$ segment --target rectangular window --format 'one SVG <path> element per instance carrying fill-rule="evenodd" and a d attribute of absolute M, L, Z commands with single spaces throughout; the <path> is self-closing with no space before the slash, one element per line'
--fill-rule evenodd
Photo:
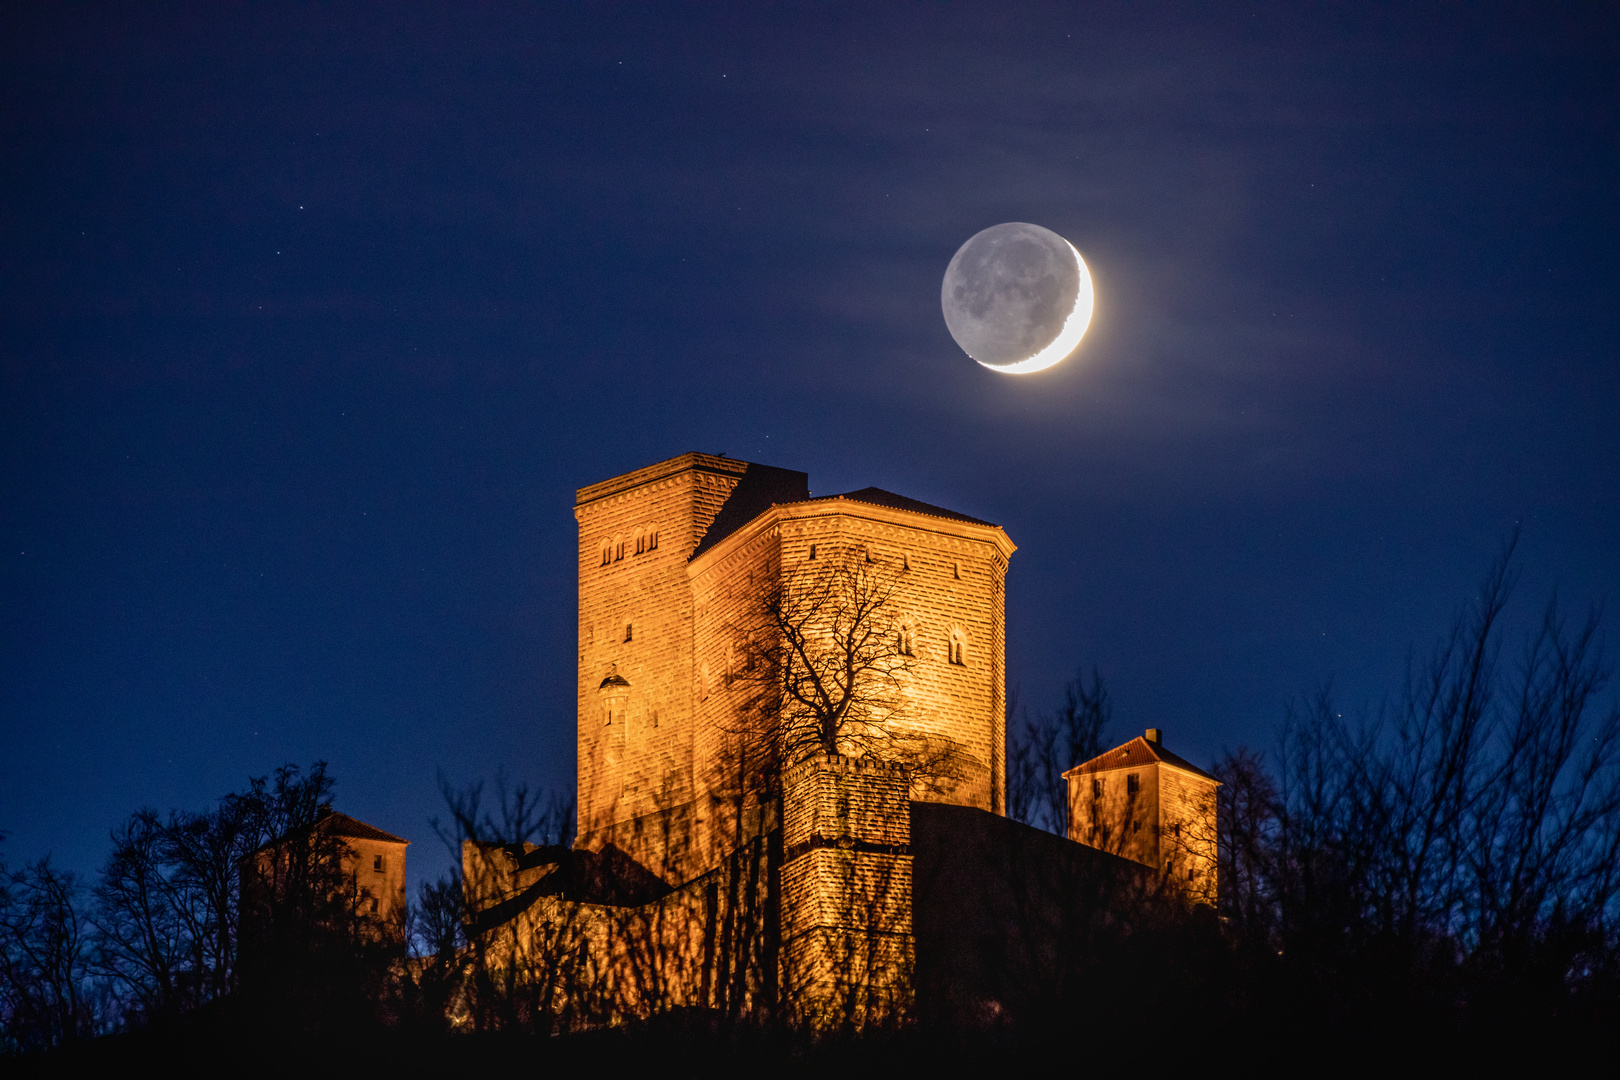
<path fill-rule="evenodd" d="M 1127 794 L 1134 795 L 1138 793 L 1140 788 L 1139 775 L 1134 773 L 1127 776 Z"/>
<path fill-rule="evenodd" d="M 1092 795 L 1093 799 L 1101 799 L 1103 790 L 1103 783 L 1101 779 L 1093 779 L 1092 784 Z"/>
<path fill-rule="evenodd" d="M 382 855 L 379 854 L 374 856 L 373 866 L 374 872 L 383 872 L 384 868 L 384 859 Z"/>

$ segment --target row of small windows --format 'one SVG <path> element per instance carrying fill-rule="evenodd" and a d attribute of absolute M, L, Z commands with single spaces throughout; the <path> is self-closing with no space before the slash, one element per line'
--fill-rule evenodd
<path fill-rule="evenodd" d="M 946 659 L 950 664 L 966 667 L 968 660 L 966 632 L 961 626 L 953 624 L 947 628 Z M 906 656 L 916 656 L 916 634 L 914 624 L 906 622 L 899 627 L 897 645 L 899 653 Z"/>
<path fill-rule="evenodd" d="M 1136 773 L 1131 773 L 1126 775 L 1126 785 L 1127 795 L 1133 797 L 1140 793 L 1140 775 Z M 1104 782 L 1102 778 L 1092 778 L 1092 799 L 1099 799 L 1103 796 Z"/>
<path fill-rule="evenodd" d="M 627 554 L 641 555 L 656 550 L 659 543 L 659 531 L 656 525 L 637 526 L 629 535 L 618 533 L 602 541 L 599 550 L 601 567 L 623 560 Z"/>
<path fill-rule="evenodd" d="M 881 557 L 874 554 L 871 548 L 863 545 L 857 550 L 863 555 L 865 563 L 873 563 L 882 561 Z M 901 550 L 897 555 L 901 570 L 908 571 L 912 569 L 909 558 L 909 553 Z M 808 548 L 807 560 L 816 560 L 818 556 L 818 545 L 812 543 Z M 960 563 L 955 562 L 950 563 L 952 578 L 961 579 Z"/>

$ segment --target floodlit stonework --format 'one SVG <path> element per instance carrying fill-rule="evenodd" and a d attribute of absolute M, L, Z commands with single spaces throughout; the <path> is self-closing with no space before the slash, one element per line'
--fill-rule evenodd
<path fill-rule="evenodd" d="M 1217 891 L 1216 779 L 1164 748 L 1160 729 L 1150 729 L 1143 735 L 1067 771 L 1069 818 L 1068 834 L 1071 840 L 1119 855 L 1163 873 L 1166 879 L 1197 900 L 1214 905 Z"/>
<path fill-rule="evenodd" d="M 737 665 L 749 662 L 737 630 L 760 595 L 830 560 L 858 560 L 897 577 L 896 604 L 885 625 L 909 658 L 905 708 L 892 719 L 897 728 L 956 750 L 948 775 L 926 777 L 915 797 L 1002 813 L 1005 793 L 1004 576 L 1014 547 L 1000 527 L 875 489 L 827 498 L 810 498 L 806 474 L 700 454 L 690 454 L 580 490 L 575 512 L 579 525 L 579 680 L 578 745 L 580 846 L 595 850 L 611 844 L 674 884 L 706 871 L 736 845 L 739 827 L 750 834 L 769 822 L 728 774 L 735 757 L 740 705 Z"/>
<path fill-rule="evenodd" d="M 496 971 L 527 987 L 535 1008 L 565 1024 L 615 1022 L 679 1008 L 788 1017 L 815 1029 L 895 1023 L 916 1009 L 919 970 L 937 984 L 984 981 L 972 968 L 984 945 L 949 930 L 951 905 L 992 927 L 1013 919 L 1056 926 L 1063 895 L 1078 881 L 1138 881 L 1136 867 L 1007 820 L 1004 580 L 1014 545 L 999 526 L 875 488 L 812 498 L 806 474 L 693 452 L 578 490 L 578 837 L 572 849 L 466 843 L 462 867 L 473 936 Z M 982 868 L 1004 864 L 1012 851 L 1013 879 Z M 955 835 L 971 854 L 952 856 Z"/>

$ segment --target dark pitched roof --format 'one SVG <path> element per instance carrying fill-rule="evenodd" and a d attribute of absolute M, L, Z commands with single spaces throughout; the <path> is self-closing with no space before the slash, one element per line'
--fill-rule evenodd
<path fill-rule="evenodd" d="M 903 496 L 875 487 L 869 487 L 832 497 L 919 513 L 931 516 L 995 527 L 993 523 L 954 511 Z"/>
<path fill-rule="evenodd" d="M 805 501 L 809 496 L 808 473 L 745 462 L 746 469 L 690 557 L 695 558 L 747 524 L 775 504 Z"/>
<path fill-rule="evenodd" d="M 746 470 L 692 553 L 693 560 L 775 505 L 825 501 L 809 497 L 807 473 L 748 463 Z M 992 527 L 994 523 L 874 487 L 869 487 L 827 498 L 842 499 Z"/>
<path fill-rule="evenodd" d="M 1216 780 L 1210 774 L 1164 748 L 1161 744 L 1151 743 L 1144 737 L 1139 736 L 1131 741 L 1070 769 L 1064 775 L 1093 773 L 1157 763 L 1165 763 L 1211 780 Z"/>
<path fill-rule="evenodd" d="M 403 844 L 408 844 L 408 841 L 339 812 L 333 811 L 323 816 L 318 824 L 332 830 L 336 835 L 345 837 Z"/>
<path fill-rule="evenodd" d="M 320 830 L 342 837 L 408 845 L 409 841 L 324 806 L 313 823 L 297 827 L 284 834 L 261 845 L 256 851 L 266 851 L 277 847 L 294 837 L 306 835 L 313 830 Z"/>

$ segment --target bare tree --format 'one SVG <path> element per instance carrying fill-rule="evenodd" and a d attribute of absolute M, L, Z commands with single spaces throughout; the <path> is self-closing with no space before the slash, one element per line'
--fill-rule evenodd
<path fill-rule="evenodd" d="M 525 782 L 514 783 L 504 769 L 498 769 L 494 778 L 494 806 L 488 805 L 485 798 L 486 784 L 481 778 L 461 788 L 456 788 L 441 771 L 437 778 L 440 794 L 449 813 L 448 820 L 432 817 L 430 824 L 453 858 L 460 861 L 463 841 L 510 844 L 537 843 L 543 846 L 571 847 L 575 825 L 575 808 L 572 800 L 557 793 L 533 789 Z"/>
<path fill-rule="evenodd" d="M 11 1050 L 47 1049 L 94 1035 L 100 1022 L 89 970 L 90 929 L 81 916 L 79 906 L 82 887 L 73 873 L 56 869 L 46 856 L 8 875 L 0 886 L 0 1022 L 0 1035 Z"/>
<path fill-rule="evenodd" d="M 908 573 L 904 566 L 872 558 L 864 547 L 824 545 L 821 557 L 784 572 L 730 626 L 738 659 L 729 679 L 745 691 L 737 716 L 741 727 L 737 766 L 740 785 L 775 790 L 772 778 L 788 765 L 817 753 L 869 756 L 905 764 L 917 781 L 952 778 L 960 769 L 960 749 L 948 740 L 923 735 L 907 724 L 907 686 L 917 666 L 901 614 Z"/>
<path fill-rule="evenodd" d="M 435 1022 L 464 1023 L 480 1030 L 519 1029 L 557 1031 L 562 1011 L 578 1006 L 584 980 L 573 931 L 578 910 L 561 907 L 556 919 L 534 919 L 532 911 L 503 916 L 503 908 L 515 901 L 508 888 L 521 879 L 530 888 L 551 870 L 571 863 L 576 811 L 572 799 L 515 782 L 501 769 L 494 777 L 492 802 L 483 779 L 457 789 L 441 772 L 437 783 L 449 818 L 431 818 L 432 828 L 455 860 L 450 875 L 420 888 L 415 933 L 417 993 L 436 1008 Z M 485 872 L 463 875 L 468 850 Z M 570 878 L 565 869 L 558 882 Z"/>
<path fill-rule="evenodd" d="M 1025 713 L 1015 727 L 1011 722 L 1013 711 L 1010 706 L 1008 730 L 1015 732 L 1009 771 L 1009 817 L 1062 836 L 1068 833 L 1068 791 L 1063 772 L 1102 753 L 1112 714 L 1112 699 L 1097 670 L 1093 668 L 1088 680 L 1083 670 L 1066 684 L 1063 703 L 1054 711 L 1039 713 L 1033 720 Z"/>
<path fill-rule="evenodd" d="M 169 827 L 151 810 L 139 811 L 112 834 L 114 848 L 94 890 L 96 900 L 94 964 L 99 972 L 119 984 L 128 1000 L 131 1018 L 145 1019 L 178 1011 L 198 1003 L 203 990 L 201 954 L 208 938 L 205 909 L 189 891 L 175 866 Z"/>
<path fill-rule="evenodd" d="M 1521 1015 L 1566 1015 L 1583 987 L 1612 984 L 1620 959 L 1620 707 L 1600 698 L 1611 672 L 1602 655 L 1597 610 L 1572 625 L 1553 601 L 1526 637 L 1515 664 L 1502 660 L 1502 625 L 1516 577 L 1511 539 L 1485 577 L 1478 594 L 1424 661 L 1412 663 L 1401 697 L 1378 713 L 1346 719 L 1328 687 L 1289 710 L 1272 779 L 1259 758 L 1241 751 L 1220 765 L 1222 904 L 1230 930 L 1258 956 L 1273 957 L 1294 992 L 1289 1007 L 1312 1001 L 1328 1016 L 1371 1007 L 1448 1020 L 1460 1007 L 1481 1024 L 1494 1010 Z"/>

